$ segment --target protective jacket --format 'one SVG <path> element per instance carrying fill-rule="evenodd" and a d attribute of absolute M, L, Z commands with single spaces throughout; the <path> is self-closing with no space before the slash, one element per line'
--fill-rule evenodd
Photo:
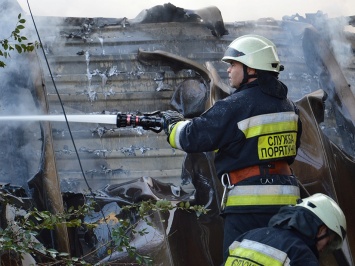
<path fill-rule="evenodd" d="M 310 247 L 292 231 L 275 228 L 261 228 L 259 229 L 255 229 L 244 235 L 242 240 L 233 242 L 229 250 L 230 255 L 228 257 L 225 266 L 234 265 L 239 265 L 258 266 L 262 265 L 269 266 L 269 265 L 276 266 L 281 265 L 318 266 L 319 264 L 315 251 Z"/>
<path fill-rule="evenodd" d="M 309 211 L 301 207 L 282 207 L 279 213 L 273 216 L 269 223 L 269 227 L 260 228 L 252 230 L 238 237 L 229 248 L 229 255 L 225 263 L 226 266 L 231 265 L 293 265 L 305 265 L 310 266 L 315 265 L 319 265 L 318 258 L 318 252 L 316 248 L 316 238 L 319 226 L 323 224 L 321 220 Z"/>
<path fill-rule="evenodd" d="M 200 116 L 189 120 L 177 122 L 169 137 L 169 142 L 173 147 L 181 149 L 189 153 L 212 151 L 217 151 L 215 157 L 215 166 L 219 178 L 225 173 L 251 166 L 266 164 L 273 161 L 282 160 L 290 164 L 294 161 L 300 142 L 300 137 L 302 128 L 297 109 L 293 102 L 287 99 L 287 87 L 274 77 L 264 76 L 252 82 L 244 85 L 231 95 L 226 98 L 216 102 L 212 107 Z M 262 213 L 268 208 L 275 214 L 281 205 L 295 204 L 299 194 L 299 190 L 296 180 L 273 176 L 266 180 L 261 180 L 259 175 L 247 179 L 235 185 L 229 193 L 225 212 L 256 212 L 254 207 L 251 211 L 250 206 L 262 206 Z"/>

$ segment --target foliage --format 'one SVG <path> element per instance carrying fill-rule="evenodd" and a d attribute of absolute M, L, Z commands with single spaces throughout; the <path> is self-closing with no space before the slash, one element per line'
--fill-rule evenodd
<path fill-rule="evenodd" d="M 21 35 L 21 31 L 25 28 L 24 24 L 27 23 L 25 19 L 21 18 L 21 14 L 18 15 L 18 20 L 15 28 L 11 33 L 9 37 L 4 39 L 0 40 L 0 58 L 1 56 L 5 58 L 6 58 L 10 57 L 10 52 L 15 50 L 19 53 L 26 52 L 32 52 L 34 49 L 39 47 L 39 42 L 35 41 L 34 43 L 31 42 L 23 43 L 28 40 L 25 36 Z M 0 59 L 0 67 L 4 68 L 7 65 L 2 61 Z M 15 41 L 13 42 L 10 41 Z"/>
<path fill-rule="evenodd" d="M 95 228 L 96 224 L 92 224 L 84 223 L 81 218 L 93 211 L 94 207 L 92 204 L 85 204 L 75 209 L 71 206 L 65 213 L 53 214 L 47 211 L 39 211 L 35 209 L 25 212 L 24 210 L 14 208 L 19 218 L 8 221 L 7 225 L 5 229 L 0 228 L 0 250 L 2 254 L 6 253 L 15 254 L 21 258 L 21 254 L 29 253 L 30 254 L 35 254 L 45 259 L 45 264 L 37 263 L 37 265 L 92 265 L 87 262 L 85 257 L 77 258 L 65 253 L 61 253 L 53 249 L 47 248 L 41 243 L 37 239 L 38 232 L 45 229 L 52 230 L 57 226 L 64 225 L 68 227 L 78 227 Z M 135 260 L 138 265 L 154 265 L 151 257 L 139 254 L 135 247 L 130 245 L 131 238 L 131 234 L 138 234 L 142 236 L 148 233 L 147 228 L 136 231 L 136 225 L 132 223 L 128 217 L 127 219 L 119 219 L 119 224 L 111 231 L 112 240 L 104 245 L 108 247 L 107 252 L 111 254 L 116 251 L 127 252 L 129 256 Z M 190 202 L 181 202 L 177 205 L 173 205 L 172 202 L 165 200 L 153 201 L 150 200 L 135 204 L 123 206 L 121 211 L 130 213 L 134 212 L 150 226 L 154 226 L 149 221 L 148 217 L 155 211 L 165 212 L 174 209 L 174 208 L 193 212 L 198 216 L 205 214 L 209 211 L 202 206 L 190 206 Z M 1 205 L 3 206 L 7 204 L 4 200 Z M 0 199 L 5 200 L 0 195 Z M 109 263 L 104 265 L 111 265 Z"/>
<path fill-rule="evenodd" d="M 38 241 L 36 237 L 40 231 L 45 229 L 52 230 L 57 226 L 64 225 L 68 227 L 78 227 L 83 223 L 79 217 L 90 211 L 90 206 L 85 205 L 75 210 L 71 207 L 67 212 L 63 213 L 52 214 L 48 211 L 40 211 L 35 208 L 33 210 L 27 211 L 11 206 L 13 212 L 19 218 L 7 221 L 7 225 L 5 229 L 0 227 L 0 250 L 2 254 L 7 253 L 18 256 L 21 260 L 21 256 L 26 253 L 32 254 L 33 253 L 41 256 L 50 261 L 54 261 L 59 258 L 67 263 L 65 264 L 71 265 L 73 261 L 77 261 L 77 258 L 69 258 L 69 254 L 65 253 L 61 253 L 53 249 L 47 248 L 40 242 Z M 7 201 L 3 201 L 1 205 L 3 207 L 7 205 Z M 80 263 L 85 265 L 85 262 Z M 46 265 L 50 265 L 47 262 Z"/>

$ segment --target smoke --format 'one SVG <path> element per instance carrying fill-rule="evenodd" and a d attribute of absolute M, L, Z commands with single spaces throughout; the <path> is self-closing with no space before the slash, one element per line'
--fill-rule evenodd
<path fill-rule="evenodd" d="M 322 126 L 323 132 L 340 148 L 347 153 L 353 156 L 354 152 L 355 143 L 353 138 L 354 134 L 354 122 L 349 114 L 352 107 L 350 103 L 355 99 L 348 98 L 345 104 L 339 101 L 344 99 L 341 95 L 354 96 L 354 89 L 355 85 L 353 75 L 353 71 L 351 66 L 354 56 L 349 36 L 349 32 L 343 30 L 350 23 L 349 17 L 343 17 L 330 19 L 320 11 L 315 14 L 309 14 L 308 17 L 312 24 L 318 31 L 319 35 L 323 40 L 324 45 L 328 46 L 337 63 L 334 64 L 330 57 L 323 62 L 313 55 L 322 50 L 322 45 L 316 47 L 311 44 L 313 40 L 307 40 L 308 38 L 312 39 L 313 34 L 309 32 L 304 38 L 304 43 L 305 55 L 308 66 L 317 74 L 319 81 L 319 88 L 323 90 L 327 93 L 328 97 L 325 103 L 325 117 Z M 342 83 L 341 79 L 331 79 L 336 76 L 344 77 L 346 82 Z M 329 70 L 335 71 L 335 68 L 337 73 L 329 73 Z"/>
<path fill-rule="evenodd" d="M 40 156 L 39 150 L 41 150 L 41 139 L 40 125 L 32 123 L 8 123 L 0 121 L 0 145 L 1 149 L 0 156 L 0 181 L 14 185 L 22 186 L 27 189 L 27 180 L 38 171 Z M 10 57 L 6 58 L 0 57 L 6 64 L 5 68 L 0 68 L 0 115 L 17 115 L 39 113 L 33 95 L 34 86 L 29 70 L 31 65 L 26 54 L 18 54 L 16 50 L 10 52 Z M 10 37 L 12 32 L 16 27 L 18 16 L 22 11 L 15 1 L 4 0 L 0 5 L 0 14 L 2 26 L 0 28 L 0 39 L 6 39 Z M 21 33 L 22 36 L 26 36 L 30 42 L 33 35 L 33 30 L 30 23 L 26 23 L 25 28 Z M 15 40 L 9 39 L 9 43 Z"/>
<path fill-rule="evenodd" d="M 252 20 L 269 17 L 276 19 L 280 19 L 285 15 L 291 15 L 297 13 L 303 15 L 306 13 L 314 13 L 320 10 L 328 14 L 332 17 L 345 16 L 351 16 L 355 9 L 355 5 L 353 0 L 315 0 L 311 1 L 307 0 L 289 1 L 279 0 L 259 1 L 261 0 L 236 1 L 194 0 L 196 1 L 184 0 L 173 0 L 169 1 L 155 0 L 148 0 L 144 1 L 138 0 L 131 0 L 127 6 L 127 1 L 121 0 L 107 0 L 103 1 L 85 0 L 75 0 L 77 1 L 65 0 L 57 1 L 55 6 L 51 1 L 37 0 L 29 0 L 33 11 L 36 15 L 72 17 L 95 17 L 118 18 L 126 17 L 131 19 L 137 16 L 140 11 L 151 8 L 156 5 L 161 5 L 168 2 L 178 7 L 182 7 L 188 9 L 199 9 L 211 6 L 217 6 L 221 11 L 225 22 L 230 22 Z M 27 5 L 25 0 L 18 0 L 24 8 Z"/>
<path fill-rule="evenodd" d="M 352 50 L 351 43 L 346 38 L 344 29 L 349 23 L 350 17 L 341 17 L 340 18 L 329 20 L 327 25 L 329 36 L 331 41 L 330 43 L 335 56 L 339 64 L 342 68 L 346 68 L 350 65 L 352 57 Z"/>
<path fill-rule="evenodd" d="M 344 75 L 354 95 L 355 95 L 355 81 L 352 74 L 348 70 L 351 66 L 354 57 L 352 45 L 350 41 L 347 37 L 351 32 L 344 29 L 350 29 L 350 17 L 345 16 L 336 18 L 329 18 L 324 14 L 318 11 L 319 17 L 318 21 L 317 18 L 314 23 L 316 27 L 319 31 L 322 36 L 328 41 L 331 49 L 338 63 L 341 68 Z M 355 29 L 353 26 L 352 29 Z"/>

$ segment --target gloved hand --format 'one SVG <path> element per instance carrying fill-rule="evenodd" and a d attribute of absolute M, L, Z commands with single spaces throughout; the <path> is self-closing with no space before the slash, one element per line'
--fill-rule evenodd
<path fill-rule="evenodd" d="M 166 134 L 169 136 L 173 128 L 176 124 L 177 122 L 185 120 L 183 115 L 180 113 L 176 111 L 170 110 L 166 111 L 164 111 L 160 113 L 160 115 L 163 119 L 164 120 L 164 124 L 163 128 Z"/>

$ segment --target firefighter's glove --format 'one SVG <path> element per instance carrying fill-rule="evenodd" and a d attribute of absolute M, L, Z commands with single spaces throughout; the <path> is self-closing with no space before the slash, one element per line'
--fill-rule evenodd
<path fill-rule="evenodd" d="M 160 114 L 164 121 L 164 127 L 163 125 L 164 130 L 168 137 L 172 131 L 177 122 L 181 121 L 185 120 L 183 116 L 183 115 L 176 111 L 170 110 L 166 111 L 164 111 Z"/>

